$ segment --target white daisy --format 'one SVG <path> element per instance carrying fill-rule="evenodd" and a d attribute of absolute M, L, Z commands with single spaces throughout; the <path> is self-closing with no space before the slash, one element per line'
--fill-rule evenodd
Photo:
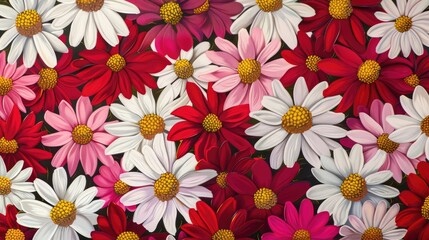
<path fill-rule="evenodd" d="M 140 172 L 130 172 L 121 174 L 120 179 L 128 185 L 135 188 L 123 196 L 120 201 L 126 206 L 138 205 L 133 217 L 133 221 L 144 226 L 149 231 L 153 233 L 162 217 L 164 225 L 169 233 L 174 235 L 176 232 L 176 222 L 177 210 L 189 223 L 190 220 L 188 212 L 190 208 L 195 208 L 198 201 L 200 201 L 200 197 L 208 198 L 212 198 L 212 194 L 210 190 L 200 185 L 211 179 L 217 175 L 216 171 L 208 169 L 195 171 L 197 163 L 194 154 L 188 153 L 181 158 L 176 160 L 176 148 L 174 142 L 164 141 L 162 135 L 156 135 L 154 141 L 153 148 L 148 146 L 143 146 L 143 151 L 145 156 L 142 162 L 143 155 L 135 150 L 131 150 L 130 158 Z"/>
<path fill-rule="evenodd" d="M 51 23 L 45 23 L 50 20 L 46 16 L 47 11 L 53 7 L 56 1 L 54 0 L 10 0 L 11 7 L 4 5 L 0 5 L 0 20 L 0 30 L 5 31 L 0 38 L 0 50 L 4 49 L 12 42 L 7 61 L 11 64 L 15 63 L 22 54 L 24 65 L 28 68 L 33 66 L 38 55 L 48 67 L 54 68 L 57 64 L 57 60 L 55 52 L 65 53 L 69 51 L 66 46 L 58 37 L 63 34 L 62 28 L 58 29 L 53 28 Z"/>
<path fill-rule="evenodd" d="M 147 87 L 145 96 L 137 92 L 137 97 L 133 96 L 129 100 L 119 94 L 119 99 L 122 104 L 114 103 L 109 107 L 111 111 L 121 122 L 105 125 L 105 130 L 118 138 L 107 147 L 105 153 L 111 155 L 116 154 L 125 153 L 122 160 L 121 164 L 125 171 L 129 171 L 134 167 L 133 163 L 129 160 L 129 156 L 130 150 L 134 149 L 141 151 L 143 146 L 147 145 L 152 146 L 153 139 L 157 134 L 161 134 L 166 142 L 168 133 L 173 125 L 181 120 L 170 113 L 181 106 L 186 105 L 189 101 L 187 94 L 177 98 L 170 84 L 161 93 L 156 103 L 151 89 Z"/>
<path fill-rule="evenodd" d="M 382 151 L 377 152 L 368 162 L 364 164 L 364 157 L 361 145 L 355 144 L 352 148 L 349 157 L 343 148 L 338 148 L 334 150 L 334 159 L 326 156 L 321 156 L 321 161 L 323 169 L 316 168 L 312 168 L 312 173 L 317 180 L 323 184 L 312 186 L 307 192 L 307 197 L 313 200 L 325 200 L 318 208 L 319 213 L 325 211 L 329 212 L 333 217 L 335 225 L 342 225 L 347 222 L 347 217 L 351 214 L 361 217 L 362 205 L 366 200 L 371 200 L 376 203 L 380 202 L 384 198 L 393 198 L 399 195 L 399 191 L 395 188 L 387 185 L 381 185 L 393 176 L 391 170 L 378 171 L 386 159 L 386 153 Z"/>
<path fill-rule="evenodd" d="M 48 203 L 37 200 L 23 200 L 21 203 L 24 213 L 17 214 L 17 221 L 20 225 L 38 229 L 32 240 L 56 240 L 60 239 L 75 240 L 79 239 L 78 233 L 86 238 L 90 238 L 90 233 L 95 230 L 93 226 L 97 223 L 98 215 L 94 213 L 103 207 L 104 200 L 93 200 L 97 193 L 97 187 L 91 187 L 85 190 L 86 180 L 83 175 L 78 176 L 67 189 L 67 182 L 68 176 L 63 168 L 56 168 L 53 173 L 53 188 L 48 184 L 40 179 L 34 180 L 34 187 L 41 198 Z"/>
<path fill-rule="evenodd" d="M 269 41 L 275 38 L 280 38 L 287 44 L 289 48 L 294 49 L 297 45 L 296 33 L 298 32 L 298 24 L 302 21 L 302 17 L 311 17 L 315 15 L 315 10 L 308 5 L 303 3 L 298 3 L 297 0 L 236 0 L 245 6 L 240 16 L 233 22 L 230 29 L 233 34 L 237 34 L 241 28 L 246 28 L 251 24 L 251 29 L 256 28 L 262 29 L 266 40 Z"/>
<path fill-rule="evenodd" d="M 2 157 L 0 155 L 0 214 L 6 214 L 6 206 L 10 204 L 14 205 L 18 209 L 22 210 L 21 205 L 21 201 L 25 199 L 35 199 L 35 195 L 30 192 L 34 192 L 35 190 L 32 182 L 26 182 L 31 175 L 33 169 L 31 167 L 23 169 L 22 171 L 23 163 L 25 163 L 21 160 L 16 163 L 8 172 Z"/>
<path fill-rule="evenodd" d="M 396 130 L 388 136 L 393 141 L 399 143 L 412 143 L 407 152 L 407 157 L 412 158 L 417 158 L 424 154 L 428 160 L 429 158 L 429 96 L 426 90 L 422 86 L 417 86 L 414 90 L 412 100 L 405 96 L 400 97 L 401 106 L 408 115 L 398 115 L 388 116 L 387 119 L 388 123 L 393 126 Z"/>
<path fill-rule="evenodd" d="M 401 50 L 404 56 L 408 57 L 411 51 L 418 55 L 423 55 L 424 50 L 422 45 L 429 46 L 429 28 L 427 27 L 429 22 L 429 12 L 424 11 L 429 5 L 429 1 L 409 0 L 397 0 L 397 5 L 396 7 L 392 0 L 382 0 L 381 4 L 385 12 L 376 12 L 375 15 L 382 23 L 377 24 L 371 27 L 368 31 L 368 36 L 376 38 L 381 38 L 381 39 L 376 48 L 376 52 L 380 54 L 389 50 L 388 56 L 392 59 L 398 56 Z"/>
<path fill-rule="evenodd" d="M 79 45 L 83 38 L 86 49 L 93 49 L 95 46 L 97 38 L 97 33 L 100 33 L 105 41 L 112 46 L 116 46 L 119 42 L 118 36 L 129 36 L 129 30 L 123 19 L 119 13 L 128 14 L 136 14 L 140 12 L 134 4 L 124 0 L 58 0 L 60 3 L 48 11 L 46 16 L 49 20 L 54 19 L 52 23 L 53 27 L 62 29 L 71 24 L 71 28 L 69 36 L 69 42 L 71 46 L 75 47 Z"/>
<path fill-rule="evenodd" d="M 257 141 L 254 146 L 256 150 L 266 150 L 274 147 L 271 153 L 270 160 L 270 164 L 273 169 L 278 169 L 283 161 L 287 167 L 292 167 L 297 160 L 300 153 L 301 149 L 305 159 L 314 167 L 320 167 L 319 155 L 331 156 L 329 149 L 334 149 L 341 146 L 330 138 L 338 139 L 346 136 L 346 131 L 340 127 L 332 126 L 339 123 L 344 120 L 344 114 L 340 113 L 336 113 L 329 111 L 340 103 L 341 99 L 341 95 L 323 98 L 323 92 L 328 86 L 328 82 L 322 82 L 317 85 L 309 92 L 304 78 L 300 77 L 295 84 L 293 95 L 294 95 L 294 100 L 280 82 L 276 80 L 272 82 L 273 96 L 263 96 L 262 105 L 267 109 L 250 112 L 250 116 L 261 122 L 247 129 L 246 134 L 252 136 L 261 136 L 262 138 Z"/>
<path fill-rule="evenodd" d="M 342 240 L 350 240 L 371 239 L 375 240 L 379 239 L 396 240 L 402 240 L 408 230 L 404 229 L 397 229 L 396 223 L 395 219 L 400 209 L 399 204 L 395 204 L 387 211 L 388 203 L 385 201 L 380 201 L 376 206 L 372 201 L 368 200 L 363 204 L 362 211 L 362 217 L 360 218 L 354 215 L 349 215 L 349 222 L 351 226 L 345 225 L 340 228 L 340 234 L 343 236 Z"/>

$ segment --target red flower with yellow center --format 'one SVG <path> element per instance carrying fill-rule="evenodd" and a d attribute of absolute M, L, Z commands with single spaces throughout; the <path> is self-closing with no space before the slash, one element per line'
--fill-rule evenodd
<path fill-rule="evenodd" d="M 33 239 L 33 237 L 36 231 L 35 229 L 30 229 L 26 227 L 24 227 L 18 224 L 17 221 L 16 215 L 18 214 L 18 210 L 12 205 L 8 205 L 6 208 L 6 214 L 4 215 L 0 214 L 0 239 L 5 240 L 28 240 Z"/>

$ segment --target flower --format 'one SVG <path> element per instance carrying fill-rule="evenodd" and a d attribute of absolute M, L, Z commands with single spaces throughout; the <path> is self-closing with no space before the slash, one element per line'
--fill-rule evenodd
<path fill-rule="evenodd" d="M 76 113 L 70 104 L 63 100 L 59 106 L 59 114 L 47 111 L 44 117 L 46 122 L 58 132 L 42 136 L 42 142 L 45 146 L 54 147 L 62 146 L 55 154 L 51 162 L 52 166 L 57 168 L 64 166 L 67 160 L 69 174 L 72 175 L 75 173 L 77 166 L 80 160 L 85 173 L 91 176 L 94 174 L 97 167 L 97 158 L 105 165 L 109 166 L 114 163 L 112 156 L 105 155 L 105 145 L 109 145 L 116 138 L 104 131 L 104 126 L 110 122 L 106 122 L 109 111 L 109 107 L 105 106 L 98 108 L 94 113 L 88 97 L 80 97 L 76 104 Z"/>
<path fill-rule="evenodd" d="M 246 150 L 253 147 L 244 137 L 244 129 L 251 125 L 246 122 L 249 120 L 249 108 L 247 104 L 233 107 L 223 110 L 226 96 L 222 94 L 215 93 L 210 84 L 207 93 L 207 98 L 203 95 L 200 89 L 193 83 L 187 83 L 187 93 L 193 106 L 184 106 L 177 108 L 171 114 L 184 120 L 174 124 L 169 133 L 167 139 L 171 141 L 182 141 L 178 148 L 177 157 L 183 157 L 189 150 L 193 146 L 196 157 L 200 159 L 204 157 L 204 151 L 214 145 L 221 143 L 226 140 L 239 150 Z"/>
<path fill-rule="evenodd" d="M 221 38 L 216 38 L 215 43 L 221 51 L 208 51 L 205 55 L 215 64 L 220 66 L 208 73 L 202 75 L 201 78 L 207 81 L 216 81 L 212 88 L 217 92 L 222 93 L 231 91 L 228 95 L 225 102 L 224 109 L 243 104 L 249 104 L 251 111 L 262 109 L 261 100 L 264 95 L 272 95 L 271 86 L 272 79 L 278 79 L 285 73 L 286 69 L 284 68 L 285 60 L 281 58 L 268 62 L 280 49 L 281 42 L 276 39 L 266 45 L 263 34 L 260 29 L 253 29 L 249 35 L 246 29 L 239 30 L 238 41 L 238 48 L 234 46 L 231 42 Z"/>
<path fill-rule="evenodd" d="M 362 211 L 362 217 L 360 218 L 354 215 L 349 215 L 349 221 L 351 226 L 345 225 L 340 228 L 340 234 L 345 237 L 340 239 L 381 239 L 398 240 L 403 239 L 407 231 L 404 229 L 396 229 L 397 227 L 395 222 L 395 218 L 400 209 L 399 204 L 393 204 L 387 212 L 386 211 L 389 204 L 385 201 L 381 201 L 375 205 L 372 201 L 368 200 L 363 204 Z"/>
<path fill-rule="evenodd" d="M 9 1 L 12 7 L 1 5 L 0 12 L 2 23 L 0 30 L 5 31 L 0 38 L 0 50 L 4 49 L 12 42 L 10 51 L 7 59 L 9 64 L 14 64 L 23 53 L 23 62 L 26 68 L 31 68 L 34 64 L 38 55 L 46 65 L 52 68 L 57 65 L 57 60 L 55 52 L 66 53 L 68 50 L 65 44 L 58 38 L 63 32 L 62 28 L 54 28 L 51 23 L 47 23 L 50 19 L 47 18 L 47 11 L 53 7 L 56 1 L 54 0 L 33 0 L 29 2 L 22 0 Z M 63 10 L 58 13 L 63 14 Z"/>
<path fill-rule="evenodd" d="M 176 150 L 174 142 L 163 142 L 163 136 L 158 134 L 154 139 L 153 148 L 148 146 L 143 146 L 144 160 L 143 155 L 135 150 L 130 151 L 130 157 L 134 164 L 140 172 L 131 172 L 121 174 L 120 179 L 128 185 L 136 188 L 122 196 L 121 201 L 125 206 L 138 205 L 133 217 L 133 221 L 144 226 L 149 231 L 153 233 L 162 217 L 165 228 L 169 234 L 176 234 L 176 222 L 177 212 L 178 210 L 188 223 L 190 220 L 188 210 L 195 207 L 200 197 L 212 198 L 212 193 L 204 187 L 199 186 L 217 175 L 214 170 L 194 170 L 197 163 L 194 155 L 190 153 L 176 160 Z"/>
<path fill-rule="evenodd" d="M 392 105 L 388 103 L 384 104 L 378 100 L 374 100 L 371 105 L 370 113 L 362 112 L 359 113 L 359 119 L 353 118 L 347 118 L 347 124 L 351 130 L 347 134 L 351 141 L 344 139 L 344 145 L 352 146 L 356 143 L 363 145 L 363 149 L 365 160 L 369 160 L 377 154 L 377 152 L 381 152 L 387 156 L 385 163 L 379 170 L 391 170 L 394 179 L 400 184 L 402 180 L 402 171 L 406 174 L 415 173 L 415 168 L 418 162 L 424 160 L 424 158 L 411 159 L 405 156 L 410 144 L 406 143 L 397 143 L 391 140 L 389 136 L 394 130 L 392 126 L 386 121 L 387 117 L 394 115 L 394 111 Z"/>
<path fill-rule="evenodd" d="M 429 47 L 429 30 L 426 30 L 428 14 L 425 10 L 429 5 L 429 2 L 422 1 L 420 2 L 402 0 L 398 1 L 396 7 L 392 0 L 382 0 L 381 5 L 385 12 L 376 12 L 375 17 L 382 22 L 371 27 L 366 34 L 373 38 L 381 38 L 380 42 L 377 44 L 376 51 L 378 53 L 382 53 L 389 50 L 388 57 L 392 59 L 397 57 L 401 51 L 406 58 L 410 55 L 411 50 L 418 55 L 422 55 L 424 50 L 422 44 Z"/>
<path fill-rule="evenodd" d="M 337 226 L 345 224 L 350 213 L 358 217 L 362 217 L 362 204 L 367 200 L 371 200 L 376 204 L 386 198 L 393 198 L 399 195 L 399 191 L 394 187 L 381 184 L 392 177 L 392 172 L 388 170 L 379 171 L 379 169 L 384 163 L 387 155 L 381 151 L 377 152 L 372 159 L 364 163 L 364 157 L 361 145 L 357 144 L 352 147 L 349 157 L 343 148 L 338 148 L 334 150 L 334 159 L 327 156 L 321 156 L 321 161 L 323 169 L 315 168 L 311 169 L 313 175 L 321 184 L 313 186 L 306 193 L 307 197 L 313 200 L 322 200 L 327 199 L 318 207 L 318 212 L 326 211 L 333 215 L 334 222 Z"/>
<path fill-rule="evenodd" d="M 296 0 L 257 0 L 253 1 L 243 0 L 238 0 L 238 2 L 243 3 L 244 9 L 240 16 L 236 19 L 231 26 L 231 32 L 236 35 L 242 28 L 246 28 L 251 24 L 251 30 L 258 28 L 262 29 L 264 36 L 267 41 L 277 38 L 281 38 L 291 49 L 295 48 L 297 44 L 296 33 L 298 28 L 298 24 L 302 21 L 302 17 L 311 17 L 315 15 L 315 10 L 306 4 L 297 2 Z"/>
<path fill-rule="evenodd" d="M 365 52 L 359 53 L 346 47 L 339 45 L 334 46 L 334 51 L 339 59 L 331 58 L 321 60 L 318 64 L 319 69 L 327 74 L 340 77 L 339 79 L 333 81 L 329 88 L 324 91 L 324 96 L 330 96 L 339 94 L 343 95 L 342 100 L 335 111 L 340 112 L 344 112 L 353 105 L 353 112 L 355 116 L 358 114 L 358 106 L 364 106 L 369 107 L 373 100 L 380 99 L 395 106 L 398 101 L 397 96 L 392 85 L 410 75 L 412 72 L 406 59 L 399 57 L 392 60 L 387 58 L 385 54 L 379 55 L 375 53 L 375 47 L 378 43 L 378 39 L 371 39 Z"/>
<path fill-rule="evenodd" d="M 151 89 L 147 88 L 145 96 L 137 92 L 137 97 L 133 96 L 129 99 L 127 99 L 121 95 L 118 97 L 122 104 L 114 103 L 109 107 L 114 116 L 123 122 L 109 124 L 105 126 L 107 132 L 118 138 L 109 145 L 106 149 L 106 154 L 114 154 L 125 153 L 120 164 L 124 170 L 129 171 L 134 167 L 133 163 L 129 160 L 129 152 L 134 149 L 140 151 L 144 145 L 153 146 L 153 139 L 157 134 L 161 134 L 166 141 L 167 135 L 171 128 L 179 119 L 171 114 L 174 109 L 187 104 L 189 100 L 186 95 L 176 99 L 171 86 L 167 86 L 160 94 L 158 103 L 155 100 Z"/>
<path fill-rule="evenodd" d="M 18 214 L 18 210 L 12 205 L 8 205 L 6 208 L 6 214 L 0 214 L 0 238 L 6 240 L 34 239 L 33 238 L 36 230 L 27 228 L 22 226 L 17 223 L 16 215 Z"/>
<path fill-rule="evenodd" d="M 17 216 L 17 221 L 20 225 L 38 229 L 33 239 L 38 240 L 64 239 L 73 240 L 79 240 L 78 233 L 84 237 L 89 238 L 91 233 L 94 229 L 93 225 L 97 224 L 97 214 L 95 214 L 104 204 L 104 200 L 93 200 L 97 192 L 96 187 L 91 187 L 85 190 L 86 180 L 84 176 L 80 175 L 67 187 L 67 179 L 68 177 L 64 168 L 56 168 L 53 173 L 53 188 L 41 179 L 34 180 L 34 187 L 41 198 L 48 203 L 37 200 L 24 200 L 20 202 L 25 213 L 19 213 Z"/>
<path fill-rule="evenodd" d="M 250 116 L 260 122 L 246 129 L 246 134 L 250 136 L 258 136 L 262 137 L 255 143 L 255 149 L 260 150 L 266 150 L 274 147 L 270 156 L 270 164 L 273 169 L 277 169 L 281 166 L 282 162 L 289 168 L 293 166 L 298 159 L 301 149 L 305 159 L 313 166 L 320 167 L 319 155 L 331 156 L 329 150 L 341 146 L 330 138 L 343 138 L 347 132 L 343 129 L 334 125 L 342 122 L 344 118 L 344 114 L 328 111 L 337 105 L 341 99 L 341 96 L 323 98 L 322 93 L 328 86 L 327 82 L 318 83 L 309 93 L 304 79 L 302 77 L 297 80 L 294 88 L 293 101 L 290 95 L 278 80 L 273 81 L 272 86 L 274 96 L 264 96 L 262 103 L 267 110 L 262 110 L 251 112 Z M 301 117 L 296 118 L 297 115 Z"/>
<path fill-rule="evenodd" d="M 97 38 L 97 32 L 110 46 L 116 46 L 119 42 L 118 36 L 128 36 L 129 31 L 124 21 L 119 13 L 126 14 L 135 14 L 139 13 L 138 7 L 127 1 L 104 0 L 78 0 L 74 1 L 61 1 L 59 5 L 49 7 L 45 17 L 49 20 L 54 19 L 52 23 L 52 27 L 62 29 L 71 24 L 69 36 L 69 42 L 72 47 L 77 47 L 84 38 L 84 44 L 87 49 L 92 49 L 95 47 Z"/>
<path fill-rule="evenodd" d="M 284 208 L 284 220 L 276 216 L 268 216 L 268 223 L 272 231 L 272 232 L 262 234 L 262 240 L 291 239 L 320 239 L 331 240 L 335 238 L 338 233 L 339 228 L 331 225 L 327 225 L 329 220 L 329 212 L 321 212 L 315 215 L 313 205 L 311 201 L 307 199 L 303 199 L 300 205 L 299 214 L 292 202 L 286 202 Z"/>
<path fill-rule="evenodd" d="M 429 68 L 427 67 L 429 63 L 429 55 L 427 51 L 428 50 L 424 50 L 423 54 L 419 56 L 415 56 L 415 54 L 410 54 L 408 58 L 412 70 L 412 74 L 404 78 L 402 82 L 398 82 L 392 85 L 397 93 L 404 94 L 409 94 L 413 92 L 415 87 L 419 85 L 423 87 L 427 90 L 429 90 L 429 80 L 428 82 L 429 77 L 428 72 L 429 74 Z"/>
<path fill-rule="evenodd" d="M 248 240 L 250 236 L 257 232 L 262 227 L 262 220 L 252 219 L 247 218 L 246 209 L 238 209 L 236 200 L 233 198 L 229 198 L 215 211 L 207 204 L 200 200 L 196 205 L 196 209 L 190 209 L 189 212 L 190 218 L 192 223 L 186 223 L 181 226 L 181 229 L 190 237 L 184 239 L 197 239 L 201 240 L 222 239 L 227 239 Z"/>
<path fill-rule="evenodd" d="M 106 100 L 107 106 L 116 100 L 121 92 L 127 99 L 131 98 L 133 92 L 133 88 L 143 95 L 146 91 L 145 86 L 148 86 L 153 89 L 157 87 L 155 80 L 150 74 L 161 71 L 169 62 L 163 57 L 157 53 L 152 51 L 143 51 L 143 49 L 139 49 L 146 36 L 145 32 L 139 33 L 136 25 L 129 23 L 130 31 L 130 36 L 120 39 L 120 44 L 114 47 L 107 47 L 100 38 L 97 45 L 94 50 L 85 50 L 78 53 L 82 58 L 74 61 L 73 65 L 79 69 L 81 69 L 76 75 L 87 82 L 82 90 L 82 96 L 95 96 L 92 100 L 92 105 L 97 105 Z"/>

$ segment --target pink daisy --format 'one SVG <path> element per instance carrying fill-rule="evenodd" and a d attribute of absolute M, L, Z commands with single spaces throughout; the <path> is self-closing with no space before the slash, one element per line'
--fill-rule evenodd
<path fill-rule="evenodd" d="M 369 111 L 362 108 L 359 114 L 359 119 L 355 118 L 347 118 L 347 124 L 351 130 L 347 134 L 347 138 L 341 140 L 341 143 L 345 146 L 350 147 L 357 143 L 363 146 L 365 160 L 371 159 L 375 154 L 385 154 L 387 157 L 385 163 L 379 170 L 385 170 L 389 169 L 393 174 L 393 178 L 400 184 L 402 180 L 402 171 L 406 174 L 415 173 L 415 169 L 419 161 L 424 161 L 424 156 L 420 157 L 417 159 L 411 159 L 406 156 L 407 151 L 411 144 L 409 143 L 396 143 L 389 139 L 389 135 L 395 130 L 386 120 L 387 116 L 394 115 L 394 110 L 391 104 L 388 103 L 384 104 L 379 100 L 374 100 Z"/>
<path fill-rule="evenodd" d="M 97 158 L 105 165 L 111 166 L 114 161 L 111 155 L 105 155 L 105 145 L 109 145 L 116 138 L 105 131 L 104 126 L 113 122 L 105 122 L 109 112 L 109 106 L 104 106 L 99 108 L 93 112 L 91 103 L 89 97 L 80 97 L 76 104 L 76 113 L 70 104 L 63 100 L 58 107 L 59 111 L 59 115 L 46 110 L 44 118 L 47 123 L 58 132 L 43 136 L 42 141 L 43 144 L 50 147 L 57 147 L 62 146 L 57 152 L 53 158 L 51 163 L 53 167 L 61 167 L 65 165 L 65 161 L 67 160 L 69 174 L 73 175 L 76 170 L 77 166 L 80 161 L 86 174 L 92 176 L 97 168 Z"/>
<path fill-rule="evenodd" d="M 207 51 L 208 58 L 215 64 L 220 66 L 207 74 L 203 74 L 201 78 L 214 83 L 213 88 L 216 92 L 222 93 L 232 91 L 228 95 L 225 102 L 224 109 L 243 104 L 249 104 L 251 112 L 262 108 L 261 101 L 264 95 L 272 95 L 272 91 L 271 84 L 272 80 L 281 78 L 284 74 L 286 70 L 286 61 L 282 58 L 269 62 L 267 61 L 278 52 L 281 46 L 280 40 L 276 39 L 266 44 L 263 33 L 260 29 L 254 28 L 251 32 L 250 36 L 246 29 L 241 29 L 238 34 L 238 47 L 234 46 L 231 42 L 221 38 L 216 38 L 215 42 L 217 46 L 221 51 Z"/>

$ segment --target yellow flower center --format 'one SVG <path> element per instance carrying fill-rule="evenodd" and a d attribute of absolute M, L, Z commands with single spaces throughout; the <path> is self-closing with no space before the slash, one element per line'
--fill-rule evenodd
<path fill-rule="evenodd" d="M 260 209 L 264 209 L 266 210 L 270 209 L 277 204 L 277 196 L 271 189 L 265 188 L 261 188 L 257 190 L 254 195 L 254 201 L 256 208 Z"/>
<path fill-rule="evenodd" d="M 118 240 L 139 240 L 140 238 L 137 234 L 131 231 L 125 231 L 127 232 L 123 232 L 115 239 Z"/>
<path fill-rule="evenodd" d="M 25 10 L 17 15 L 15 22 L 16 30 L 17 28 L 18 33 L 24 36 L 29 37 L 33 36 L 42 31 L 42 19 L 41 17 L 36 10 Z"/>
<path fill-rule="evenodd" d="M 412 19 L 410 17 L 406 16 L 399 16 L 395 21 L 395 27 L 397 31 L 402 33 L 405 32 L 409 31 L 412 27 Z"/>
<path fill-rule="evenodd" d="M 319 70 L 317 65 L 320 60 L 321 62 L 321 58 L 319 56 L 315 55 L 311 55 L 309 56 L 308 56 L 305 63 L 307 68 L 311 71 L 316 72 Z"/>
<path fill-rule="evenodd" d="M 58 81 L 58 74 L 56 70 L 51 68 L 42 68 L 39 72 L 39 79 L 37 83 L 40 88 L 44 90 L 53 89 L 56 85 Z"/>
<path fill-rule="evenodd" d="M 126 61 L 125 60 L 122 56 L 118 54 L 115 54 L 111 56 L 106 63 L 107 66 L 114 72 L 118 72 L 122 70 L 126 65 Z"/>
<path fill-rule="evenodd" d="M 5 235 L 5 240 L 25 240 L 25 234 L 19 229 L 8 229 Z"/>
<path fill-rule="evenodd" d="M 163 118 L 156 114 L 146 114 L 138 123 L 140 128 L 140 132 L 143 137 L 148 140 L 152 140 L 155 136 L 155 135 L 163 132 L 165 128 L 165 124 Z"/>
<path fill-rule="evenodd" d="M 0 195 L 8 195 L 11 191 L 11 187 L 12 183 L 10 179 L 6 177 L 2 176 L 0 176 Z"/>
<path fill-rule="evenodd" d="M 352 5 L 350 0 L 331 0 L 329 3 L 329 9 L 328 7 L 329 13 L 334 19 L 348 19 L 353 11 Z"/>
<path fill-rule="evenodd" d="M 234 234 L 231 230 L 227 229 L 220 229 L 212 236 L 212 240 L 235 240 L 235 238 Z"/>
<path fill-rule="evenodd" d="M 223 172 L 219 173 L 216 179 L 217 184 L 222 188 L 226 188 L 227 185 L 226 178 L 228 174 L 227 172 Z"/>
<path fill-rule="evenodd" d="M 179 61 L 178 59 L 174 65 L 174 70 L 177 76 L 181 79 L 185 79 L 189 78 L 193 75 L 194 71 L 194 69 L 191 63 L 186 59 L 180 59 Z"/>
<path fill-rule="evenodd" d="M 298 229 L 300 230 L 295 231 L 294 236 L 293 234 L 292 240 L 311 240 L 310 235 L 310 233 L 306 230 L 302 229 Z"/>
<path fill-rule="evenodd" d="M 104 0 L 76 0 L 76 3 L 77 7 L 84 11 L 89 12 L 94 12 L 100 10 L 104 4 Z"/>
<path fill-rule="evenodd" d="M 219 119 L 218 116 L 212 113 L 209 113 L 204 119 L 202 123 L 203 128 L 208 132 L 215 132 L 219 131 L 222 127 L 222 123 Z"/>
<path fill-rule="evenodd" d="M 273 12 L 278 10 L 282 8 L 283 4 L 282 5 L 283 1 L 281 0 L 256 0 L 256 2 L 260 9 L 265 12 Z"/>
<path fill-rule="evenodd" d="M 365 179 L 360 176 L 359 174 L 355 173 L 351 174 L 345 179 L 340 187 L 341 192 L 345 199 L 352 201 L 358 201 L 362 199 L 367 193 L 367 188 L 366 184 Z"/>
<path fill-rule="evenodd" d="M 373 227 L 369 227 L 371 228 L 366 229 L 364 233 L 362 234 L 361 239 L 362 240 L 383 240 L 383 236 L 382 231 L 380 228 Z"/>
<path fill-rule="evenodd" d="M 429 138 L 429 116 L 426 116 L 421 122 L 421 131 L 427 135 L 425 136 L 428 136 Z M 1 147 L 1 143 L 0 145 Z"/>
<path fill-rule="evenodd" d="M 427 197 L 426 197 L 424 202 L 421 208 L 421 213 L 422 217 L 428 220 L 429 220 L 429 196 Z"/>
<path fill-rule="evenodd" d="M 388 138 L 389 134 L 385 133 L 383 133 L 378 137 L 377 142 L 378 148 L 388 153 L 393 153 L 399 146 L 399 144 L 393 141 Z"/>
<path fill-rule="evenodd" d="M 13 86 L 13 80 L 9 78 L 7 78 L 0 76 L 0 96 L 4 96 L 6 95 L 12 90 Z"/>
<path fill-rule="evenodd" d="M 119 180 L 115 182 L 114 186 L 114 190 L 117 195 L 123 195 L 129 191 L 130 189 L 129 185 L 127 185 L 127 184 L 120 180 Z"/>
<path fill-rule="evenodd" d="M 160 7 L 160 16 L 164 21 L 166 23 L 170 24 L 175 25 L 178 23 L 179 23 L 183 16 L 183 14 L 182 10 L 180 6 L 177 2 L 173 1 L 165 3 Z"/>
<path fill-rule="evenodd" d="M 12 154 L 17 152 L 18 148 L 18 144 L 16 140 L 15 139 L 9 140 L 8 140 L 3 137 L 1 138 L 0 139 L 0 153 L 7 154 Z"/>
<path fill-rule="evenodd" d="M 299 106 L 293 106 L 289 108 L 289 109 L 282 117 L 282 128 L 289 133 L 302 133 L 306 131 L 311 128 L 312 124 L 312 114 L 307 108 Z"/>
<path fill-rule="evenodd" d="M 404 82 L 409 85 L 409 86 L 414 87 L 418 86 L 420 82 L 419 77 L 415 74 L 413 74 L 409 76 L 405 78 L 404 77 Z"/>
<path fill-rule="evenodd" d="M 78 125 L 73 129 L 72 134 L 72 138 L 76 144 L 85 145 L 89 143 L 90 143 L 93 137 L 93 131 L 88 126 L 84 125 Z"/>
<path fill-rule="evenodd" d="M 209 10 L 210 5 L 209 0 L 206 0 L 204 3 L 204 4 L 199 7 L 194 9 L 194 14 L 200 14 L 205 12 Z"/>
<path fill-rule="evenodd" d="M 154 192 L 156 197 L 161 201 L 167 201 L 173 199 L 179 191 L 179 182 L 175 176 L 175 175 L 169 172 L 161 174 L 160 178 L 155 181 L 154 186 Z"/>
<path fill-rule="evenodd" d="M 238 65 L 238 73 L 242 83 L 249 84 L 253 83 L 254 82 L 259 79 L 261 72 L 261 65 L 257 60 L 251 59 L 243 59 Z"/>
<path fill-rule="evenodd" d="M 67 227 L 71 225 L 74 221 L 76 219 L 76 215 L 77 211 L 75 207 L 74 203 L 65 200 L 61 200 L 51 209 L 50 213 L 50 217 L 53 222 L 54 223 L 58 225 L 63 227 Z"/>
<path fill-rule="evenodd" d="M 370 84 L 374 82 L 378 79 L 380 72 L 381 69 L 380 64 L 373 60 L 367 60 L 361 64 L 358 70 L 357 76 L 360 81 L 365 83 Z"/>

